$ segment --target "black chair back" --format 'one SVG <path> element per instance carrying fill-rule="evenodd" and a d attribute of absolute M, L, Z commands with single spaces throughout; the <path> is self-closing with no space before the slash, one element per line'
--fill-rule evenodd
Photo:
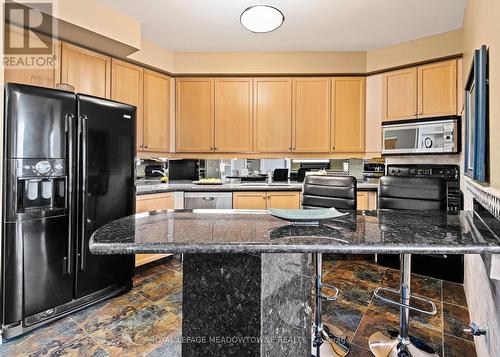
<path fill-rule="evenodd" d="M 446 210 L 446 188 L 444 180 L 440 178 L 410 177 L 384 176 L 380 178 L 378 192 L 378 209 L 408 210 Z"/>
<path fill-rule="evenodd" d="M 306 209 L 311 208 L 329 208 L 333 207 L 338 209 L 355 210 L 357 205 L 357 182 L 355 177 L 349 176 L 333 176 L 307 175 L 305 178 L 302 195 L 302 208 Z"/>

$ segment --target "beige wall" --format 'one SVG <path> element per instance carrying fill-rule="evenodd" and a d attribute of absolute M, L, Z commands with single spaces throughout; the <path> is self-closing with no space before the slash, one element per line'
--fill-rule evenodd
<path fill-rule="evenodd" d="M 54 6 L 53 15 L 62 20 L 107 37 L 135 48 L 140 48 L 141 44 L 141 25 L 138 21 L 115 10 L 95 0 L 53 0 Z"/>
<path fill-rule="evenodd" d="M 141 49 L 138 51 L 126 57 L 129 59 L 164 71 L 170 72 L 174 72 L 174 53 L 155 44 L 144 39 L 142 39 L 141 44 Z"/>
<path fill-rule="evenodd" d="M 228 73 L 364 73 L 366 69 L 366 52 L 247 52 L 215 52 L 211 53 L 189 52 L 175 52 L 174 57 L 174 73 L 215 73 L 219 74 Z"/>
<path fill-rule="evenodd" d="M 489 69 L 490 85 L 489 104 L 490 126 L 489 130 L 490 134 L 490 180 L 493 187 L 500 188 L 500 140 L 498 140 L 498 134 L 500 131 L 500 22 L 498 16 L 500 13 L 500 1 L 496 0 L 469 0 L 467 5 L 464 23 L 464 64 L 463 68 L 464 78 L 467 78 L 471 63 L 472 53 L 483 44 L 489 46 Z"/>
<path fill-rule="evenodd" d="M 444 57 L 457 54 L 461 54 L 463 50 L 463 38 L 462 29 L 453 31 L 414 40 L 383 48 L 372 50 L 367 52 L 367 72 L 371 72 L 413 63 L 425 61 L 430 59 Z"/>

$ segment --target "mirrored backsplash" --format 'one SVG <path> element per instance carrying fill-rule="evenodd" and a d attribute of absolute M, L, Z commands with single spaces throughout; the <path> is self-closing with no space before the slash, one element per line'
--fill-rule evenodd
<path fill-rule="evenodd" d="M 206 178 L 215 178 L 225 180 L 266 180 L 269 175 L 276 181 L 288 180 L 295 181 L 302 181 L 307 172 L 321 172 L 333 175 L 348 175 L 353 176 L 360 180 L 366 179 L 363 174 L 366 163 L 373 161 L 371 160 L 354 158 L 334 159 L 244 159 L 167 159 L 163 160 L 141 159 L 137 161 L 137 179 L 158 179 L 162 177 L 167 177 L 171 180 L 196 180 Z M 383 158 L 376 161 L 383 164 Z"/>

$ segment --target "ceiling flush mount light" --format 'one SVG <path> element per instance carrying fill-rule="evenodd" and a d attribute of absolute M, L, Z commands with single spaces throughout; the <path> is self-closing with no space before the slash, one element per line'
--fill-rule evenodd
<path fill-rule="evenodd" d="M 255 33 L 264 33 L 271 32 L 279 28 L 283 23 L 285 18 L 282 12 L 278 9 L 274 7 L 269 5 L 260 4 L 258 5 L 254 5 L 249 7 L 243 11 L 240 17 L 240 21 L 243 26 L 248 30 Z"/>

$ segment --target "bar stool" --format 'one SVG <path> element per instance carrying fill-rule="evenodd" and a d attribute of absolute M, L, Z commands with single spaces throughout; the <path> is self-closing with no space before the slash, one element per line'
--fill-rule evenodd
<path fill-rule="evenodd" d="M 409 315 L 411 310 L 430 315 L 435 315 L 437 311 L 435 304 L 429 299 L 411 294 L 410 286 L 411 278 L 411 254 L 400 254 L 400 290 L 383 287 L 375 289 L 374 296 L 388 303 L 399 306 L 400 310 L 399 334 L 393 331 L 376 332 L 369 337 L 369 348 L 376 357 L 403 357 L 438 356 L 434 349 L 424 342 L 409 334 Z M 383 176 L 380 180 L 378 192 L 378 209 L 403 210 L 446 210 L 446 195 L 445 182 L 439 178 L 431 178 Z M 425 310 L 410 305 L 410 298 L 429 303 L 431 309 Z M 384 291 L 400 295 L 400 301 L 395 301 L 381 295 Z"/>
<path fill-rule="evenodd" d="M 335 208 L 341 210 L 355 210 L 357 203 L 357 182 L 355 177 L 349 176 L 322 176 L 306 175 L 302 193 L 302 200 L 301 204 L 303 209 Z M 324 328 L 322 321 L 322 311 L 321 307 L 322 301 L 336 301 L 339 292 L 337 288 L 322 282 L 322 253 L 314 253 L 313 257 L 315 269 L 315 301 L 316 305 L 314 327 L 314 336 L 313 345 L 316 350 L 316 357 L 320 357 L 320 348 L 327 336 L 332 336 L 330 331 Z M 346 355 L 349 351 L 349 344 L 334 338 L 333 341 Z M 323 288 L 333 291 L 333 295 L 329 295 L 323 294 Z"/>

